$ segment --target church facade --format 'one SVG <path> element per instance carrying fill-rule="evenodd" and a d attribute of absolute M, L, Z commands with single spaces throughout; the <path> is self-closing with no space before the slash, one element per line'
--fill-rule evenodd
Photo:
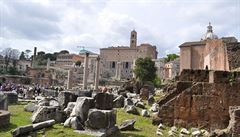
<path fill-rule="evenodd" d="M 240 67 L 240 44 L 236 38 L 234 37 L 228 37 L 218 38 L 218 36 L 213 33 L 213 30 L 211 24 L 209 23 L 206 34 L 202 37 L 200 41 L 188 42 L 186 42 L 179 46 L 180 48 L 180 72 L 184 69 L 203 69 L 216 70 L 229 71 L 237 68 Z"/>
<path fill-rule="evenodd" d="M 110 77 L 118 79 L 126 79 L 131 78 L 133 77 L 133 73 L 134 61 L 138 58 L 142 58 L 149 57 L 152 59 L 156 59 L 158 53 L 155 46 L 150 45 L 152 44 L 144 43 L 137 46 L 137 33 L 134 29 L 132 32 L 131 30 L 130 41 L 130 46 L 121 46 L 115 47 L 101 48 L 100 51 L 100 59 L 101 57 L 100 66 L 100 76 L 103 78 L 110 78 Z"/>

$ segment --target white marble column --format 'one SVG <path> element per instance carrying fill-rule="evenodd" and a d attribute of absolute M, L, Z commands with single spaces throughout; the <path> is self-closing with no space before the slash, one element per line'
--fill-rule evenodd
<path fill-rule="evenodd" d="M 136 78 L 135 74 L 133 70 L 135 69 L 136 63 L 136 59 L 133 60 L 132 68 L 133 78 Z"/>
<path fill-rule="evenodd" d="M 47 61 L 47 72 L 49 70 L 50 66 L 50 58 L 48 58 Z"/>
<path fill-rule="evenodd" d="M 117 62 L 117 80 L 120 80 L 121 78 L 121 77 L 122 63 L 121 62 Z"/>
<path fill-rule="evenodd" d="M 97 90 L 98 89 L 99 81 L 99 65 L 100 59 L 99 55 L 96 59 L 96 69 L 95 80 L 94 84 L 95 82 L 94 89 Z"/>
<path fill-rule="evenodd" d="M 67 87 L 68 91 L 70 89 L 72 89 L 72 70 L 68 70 L 68 76 L 67 83 Z"/>
<path fill-rule="evenodd" d="M 84 61 L 84 69 L 83 82 L 83 89 L 87 89 L 87 85 L 88 73 L 88 65 L 89 57 L 89 53 L 86 53 Z"/>

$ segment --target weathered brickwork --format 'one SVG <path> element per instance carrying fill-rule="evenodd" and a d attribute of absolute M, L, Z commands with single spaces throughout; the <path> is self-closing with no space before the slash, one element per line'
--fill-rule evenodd
<path fill-rule="evenodd" d="M 203 82 L 196 82 L 196 79 L 190 79 L 195 82 L 189 81 L 184 81 L 186 82 L 181 81 L 177 84 L 176 88 L 171 88 L 173 89 L 170 94 L 158 102 L 160 107 L 158 114 L 159 121 L 169 125 L 174 125 L 187 128 L 192 127 L 206 128 L 207 129 L 212 130 L 220 128 L 221 129 L 228 127 L 230 117 L 229 114 L 229 106 L 236 106 L 236 105 L 240 106 L 240 81 L 234 80 L 236 81 L 231 81 L 227 82 L 227 80 L 222 81 L 223 78 L 232 76 L 234 74 L 230 72 L 223 72 L 219 71 L 211 72 L 210 70 L 210 74 L 213 73 L 213 75 L 208 75 L 209 79 L 213 79 L 213 81 L 217 81 L 217 83 L 210 83 L 205 81 Z M 185 78 L 190 77 L 194 74 L 198 73 L 197 69 L 196 72 L 192 73 L 189 70 L 189 75 L 185 74 Z M 240 75 L 236 75 L 235 79 L 239 79 Z"/>

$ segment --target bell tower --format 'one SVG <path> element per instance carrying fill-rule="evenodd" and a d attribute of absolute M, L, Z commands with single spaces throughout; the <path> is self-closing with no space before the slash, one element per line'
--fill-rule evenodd
<path fill-rule="evenodd" d="M 136 48 L 137 44 L 137 33 L 134 29 L 132 32 L 131 30 L 130 43 L 130 48 Z"/>

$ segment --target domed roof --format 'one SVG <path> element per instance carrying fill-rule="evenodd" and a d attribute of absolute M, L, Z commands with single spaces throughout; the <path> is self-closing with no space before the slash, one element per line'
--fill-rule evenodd
<path fill-rule="evenodd" d="M 210 21 L 209 23 L 209 27 L 208 25 L 206 34 L 204 34 L 202 38 L 201 39 L 201 40 L 214 39 L 218 39 L 218 36 L 213 33 L 212 27 Z"/>
<path fill-rule="evenodd" d="M 83 49 L 81 49 L 79 53 L 80 54 L 91 53 L 90 51 Z"/>
<path fill-rule="evenodd" d="M 79 51 L 79 55 L 86 55 L 84 54 L 89 53 L 91 55 L 97 55 L 97 54 L 92 52 L 88 50 L 85 50 L 84 48 Z"/>

